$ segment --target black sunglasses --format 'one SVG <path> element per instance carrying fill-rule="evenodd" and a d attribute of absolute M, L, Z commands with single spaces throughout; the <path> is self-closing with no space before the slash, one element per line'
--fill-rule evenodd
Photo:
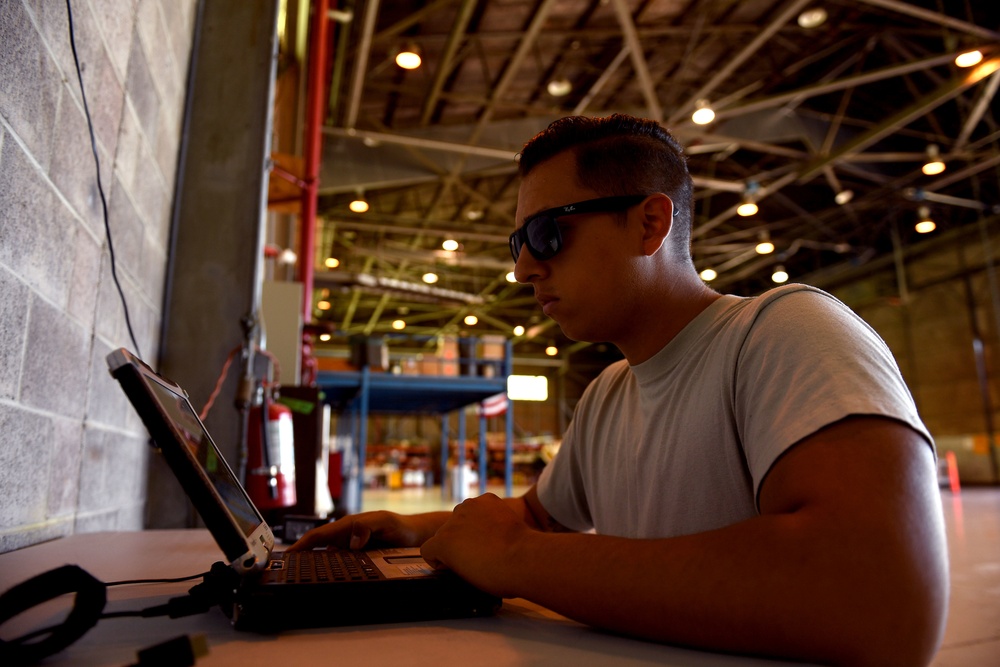
<path fill-rule="evenodd" d="M 523 247 L 527 247 L 533 257 L 538 260 L 548 260 L 555 256 L 562 248 L 562 239 L 560 229 L 557 223 L 559 217 L 588 213 L 620 212 L 627 209 L 646 199 L 650 195 L 624 195 L 598 198 L 557 207 L 543 211 L 527 218 L 522 226 L 512 233 L 509 238 L 510 251 L 516 264 Z"/>

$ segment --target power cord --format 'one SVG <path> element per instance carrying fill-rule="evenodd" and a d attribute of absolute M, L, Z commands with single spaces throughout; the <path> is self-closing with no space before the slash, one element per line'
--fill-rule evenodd
<path fill-rule="evenodd" d="M 103 218 L 108 245 L 111 273 L 123 306 L 125 321 L 134 350 L 137 356 L 142 357 L 131 323 L 127 302 L 117 274 L 116 263 L 109 220 L 108 207 L 101 179 L 100 162 L 92 119 L 90 114 L 85 92 L 81 67 L 76 46 L 72 14 L 71 0 L 66 0 L 68 18 L 69 38 L 78 80 L 90 137 L 91 148 L 96 166 L 96 180 L 102 206 Z"/>
<path fill-rule="evenodd" d="M 163 617 L 176 618 L 206 612 L 218 605 L 227 616 L 231 616 L 239 575 L 230 567 L 219 560 L 208 572 L 178 579 L 131 580 L 107 584 L 98 580 L 77 565 L 67 565 L 41 574 L 13 587 L 0 595 L 0 625 L 33 607 L 70 593 L 75 593 L 74 605 L 62 623 L 38 629 L 11 640 L 0 640 L 0 664 L 17 666 L 33 664 L 71 645 L 103 619 L 127 617 Z M 137 610 L 103 612 L 107 598 L 106 590 L 109 585 L 125 585 L 137 583 L 175 582 L 199 578 L 203 580 L 188 591 L 188 595 L 171 598 L 164 604 Z M 181 638 L 175 638 L 161 647 L 151 647 L 145 659 L 140 655 L 140 665 L 190 665 L 194 662 L 150 662 L 158 654 L 175 656 L 183 652 Z M 192 644 L 192 657 L 199 654 Z"/>

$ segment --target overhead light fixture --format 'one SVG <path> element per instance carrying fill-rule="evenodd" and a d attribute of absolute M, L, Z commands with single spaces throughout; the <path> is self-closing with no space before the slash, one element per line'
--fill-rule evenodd
<path fill-rule="evenodd" d="M 482 218 L 484 214 L 483 210 L 478 208 L 469 208 L 465 213 L 466 218 L 469 220 L 474 221 L 478 220 Z"/>
<path fill-rule="evenodd" d="M 741 204 L 736 209 L 737 214 L 743 217 L 755 215 L 759 211 L 756 201 L 757 193 L 759 189 L 759 185 L 754 181 L 749 181 L 745 186 Z"/>
<path fill-rule="evenodd" d="M 403 319 L 398 319 L 393 321 L 391 325 L 394 330 L 402 330 L 406 327 L 406 323 Z"/>
<path fill-rule="evenodd" d="M 332 339 L 332 335 L 329 333 L 324 333 L 320 334 L 319 339 L 322 342 L 328 342 Z"/>
<path fill-rule="evenodd" d="M 366 213 L 369 209 L 369 205 L 362 193 L 359 192 L 355 198 L 350 202 L 348 207 L 352 212 L 359 213 Z"/>
<path fill-rule="evenodd" d="M 506 274 L 505 278 L 508 283 L 516 283 L 517 281 L 514 271 L 511 271 Z"/>
<path fill-rule="evenodd" d="M 707 269 L 702 270 L 699 275 L 704 282 L 709 282 L 715 279 L 718 275 L 714 269 L 710 268 L 705 268 Z"/>
<path fill-rule="evenodd" d="M 926 206 L 921 206 L 918 210 L 918 221 L 915 226 L 915 229 L 918 233 L 923 234 L 930 233 L 936 229 L 936 223 L 931 218 L 929 208 Z"/>
<path fill-rule="evenodd" d="M 825 9 L 821 7 L 815 7 L 806 10 L 799 14 L 797 21 L 800 26 L 805 29 L 810 29 L 815 28 L 823 24 L 827 20 L 828 15 Z"/>
<path fill-rule="evenodd" d="M 447 239 L 442 242 L 442 248 L 448 252 L 455 251 L 459 248 L 459 244 L 456 240 L 452 239 Z"/>
<path fill-rule="evenodd" d="M 422 61 L 417 46 L 412 44 L 406 47 L 397 54 L 395 58 L 396 64 L 401 68 L 409 70 L 413 70 L 420 67 Z"/>
<path fill-rule="evenodd" d="M 513 334 L 518 337 L 523 336 L 525 332 L 525 328 L 520 325 L 518 325 L 513 328 Z"/>
<path fill-rule="evenodd" d="M 927 146 L 927 161 L 922 168 L 922 172 L 926 175 L 936 175 L 942 173 L 946 168 L 945 163 L 941 160 L 938 146 L 934 143 Z"/>
<path fill-rule="evenodd" d="M 759 209 L 756 203 L 749 199 L 745 199 L 736 209 L 737 214 L 743 217 L 755 215 Z"/>
<path fill-rule="evenodd" d="M 432 272 L 427 273 L 423 274 L 422 279 L 424 283 L 431 284 L 436 283 L 439 279 L 438 275 Z"/>
<path fill-rule="evenodd" d="M 339 259 L 333 257 L 329 257 L 325 259 L 324 264 L 326 267 L 331 269 L 339 267 L 340 263 Z"/>
<path fill-rule="evenodd" d="M 982 52 L 978 50 L 971 50 L 959 54 L 954 61 L 957 67 L 966 68 L 974 66 L 981 62 L 983 58 Z"/>
<path fill-rule="evenodd" d="M 329 301 L 325 300 L 318 301 L 316 306 L 318 310 L 325 311 L 331 309 L 332 305 Z"/>
<path fill-rule="evenodd" d="M 853 198 L 854 194 L 852 190 L 848 189 L 844 189 L 837 192 L 834 198 L 835 202 L 839 205 L 844 205 L 850 202 Z"/>
<path fill-rule="evenodd" d="M 558 353 L 558 348 L 553 345 L 548 345 L 545 350 L 545 354 L 549 356 L 556 356 Z"/>
<path fill-rule="evenodd" d="M 464 323 L 469 326 L 475 326 L 478 322 L 478 317 L 472 314 L 468 314 L 464 319 Z"/>
<path fill-rule="evenodd" d="M 757 244 L 755 247 L 755 251 L 759 254 L 763 255 L 772 253 L 775 249 L 775 245 L 770 241 L 768 232 L 763 232 L 759 235 Z"/>
<path fill-rule="evenodd" d="M 572 90 L 572 84 L 568 79 L 564 78 L 551 80 L 547 85 L 547 90 L 550 95 L 554 97 L 563 97 L 569 94 Z"/>
<path fill-rule="evenodd" d="M 789 275 L 785 269 L 782 265 L 776 265 L 774 269 L 771 276 L 772 281 L 779 284 L 784 283 L 789 279 Z"/>
<path fill-rule="evenodd" d="M 693 113 L 691 118 L 694 123 L 700 125 L 705 125 L 711 123 L 715 118 L 715 112 L 710 106 L 708 100 L 698 100 L 696 104 L 696 109 Z"/>

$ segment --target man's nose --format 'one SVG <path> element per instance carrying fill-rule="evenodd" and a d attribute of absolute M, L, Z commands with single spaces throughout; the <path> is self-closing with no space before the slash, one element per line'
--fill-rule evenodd
<path fill-rule="evenodd" d="M 526 245 L 522 247 L 514 266 L 514 272 L 515 280 L 519 283 L 530 283 L 534 277 L 537 277 L 544 268 L 544 263 L 536 259 L 531 253 Z"/>

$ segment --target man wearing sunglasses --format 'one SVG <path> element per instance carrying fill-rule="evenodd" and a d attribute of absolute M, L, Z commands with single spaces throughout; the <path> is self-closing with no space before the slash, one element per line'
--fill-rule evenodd
<path fill-rule="evenodd" d="M 819 290 L 792 284 L 751 299 L 715 293 L 699 279 L 690 256 L 692 189 L 682 150 L 656 122 L 618 115 L 605 118 L 570 117 L 555 122 L 526 145 L 518 162 L 522 178 L 511 249 L 517 281 L 530 284 L 544 313 L 574 340 L 614 343 L 626 358 L 603 371 L 581 398 L 558 455 L 524 497 L 501 499 L 489 494 L 463 502 L 453 512 L 404 516 L 379 511 L 346 518 L 307 534 L 295 549 L 330 543 L 357 548 L 369 542 L 422 545 L 424 558 L 499 596 L 527 598 L 584 623 L 626 634 L 706 649 L 848 665 L 927 665 L 941 640 L 947 604 L 947 559 L 932 443 L 888 349 L 873 331 L 838 301 Z"/>

